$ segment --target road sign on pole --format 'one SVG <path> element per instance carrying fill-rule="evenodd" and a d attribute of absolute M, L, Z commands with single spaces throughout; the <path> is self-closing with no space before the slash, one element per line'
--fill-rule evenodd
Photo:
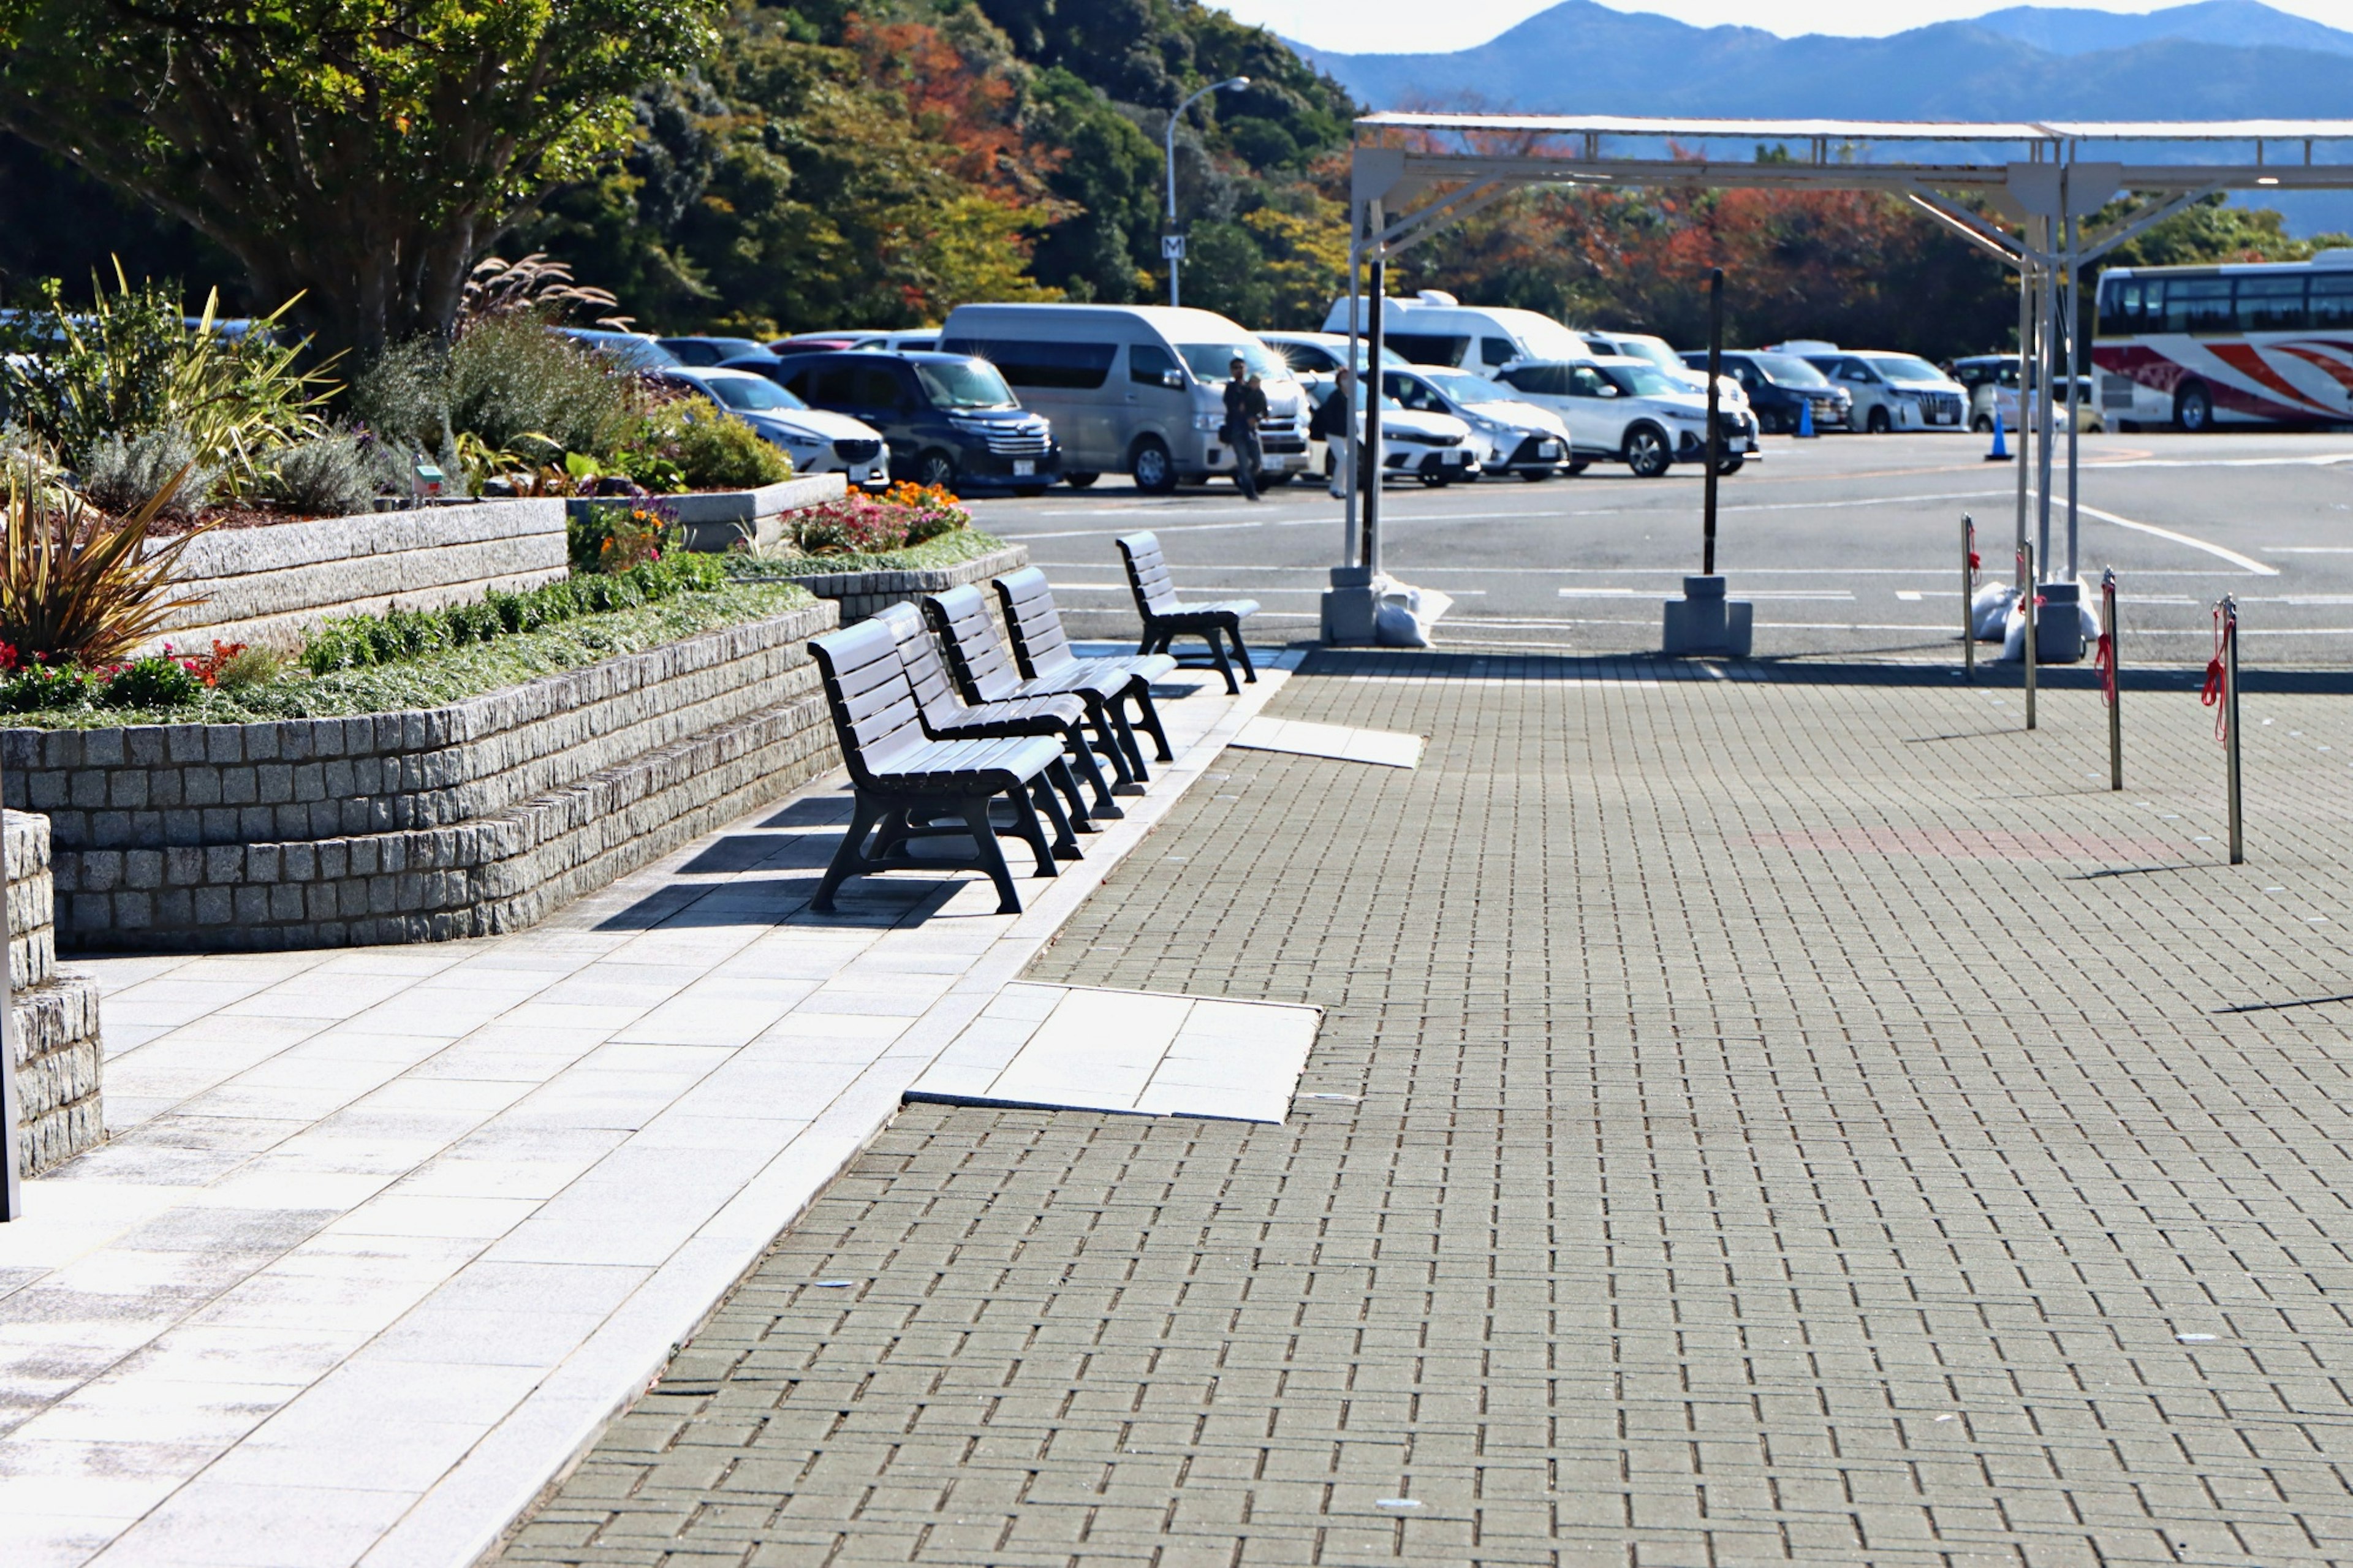
<path fill-rule="evenodd" d="M 1181 260 L 1186 257 L 1186 237 L 1181 234 L 1169 234 L 1162 236 L 1162 255 L 1164 259 Z"/>

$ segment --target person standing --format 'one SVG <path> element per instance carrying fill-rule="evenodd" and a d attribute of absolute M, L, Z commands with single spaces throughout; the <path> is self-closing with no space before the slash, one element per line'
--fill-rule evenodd
<path fill-rule="evenodd" d="M 1263 460 L 1259 422 L 1268 414 L 1269 404 L 1257 377 L 1249 374 L 1245 361 L 1238 355 L 1229 362 L 1229 378 L 1223 390 L 1225 422 L 1222 436 L 1233 449 L 1235 483 L 1246 499 L 1254 502 L 1261 499 L 1257 486 L 1257 472 Z"/>
<path fill-rule="evenodd" d="M 1346 493 L 1345 475 L 1343 467 L 1353 415 L 1354 372 L 1345 366 L 1336 373 L 1334 388 L 1313 415 L 1309 431 L 1311 438 L 1323 440 L 1326 445 L 1330 471 L 1329 492 L 1334 499 L 1344 499 Z M 1369 453 L 1359 452 L 1359 492 L 1369 483 Z"/>

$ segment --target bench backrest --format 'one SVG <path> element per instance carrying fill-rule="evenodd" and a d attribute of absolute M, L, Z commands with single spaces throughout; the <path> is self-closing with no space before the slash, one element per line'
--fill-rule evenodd
<path fill-rule="evenodd" d="M 994 585 L 1003 608 L 1015 655 L 1023 674 L 1031 679 L 1052 675 L 1076 662 L 1043 571 L 1033 567 L 994 579 Z"/>
<path fill-rule="evenodd" d="M 1155 616 L 1172 612 L 1178 602 L 1170 574 L 1155 535 L 1148 531 L 1118 538 L 1116 542 L 1124 558 L 1131 588 L 1141 615 L 1147 620 Z"/>
<path fill-rule="evenodd" d="M 820 670 L 839 741 L 853 781 L 871 784 L 876 766 L 927 742 L 892 629 L 876 619 L 811 638 L 811 648 Z"/>
<path fill-rule="evenodd" d="M 949 671 L 920 611 L 913 604 L 892 604 L 871 618 L 890 628 L 895 637 L 905 673 L 923 718 L 929 727 L 944 727 L 962 721 L 971 710 L 958 695 Z"/>
<path fill-rule="evenodd" d="M 925 612 L 939 639 L 958 691 L 969 703 L 1000 700 L 1015 692 L 1021 679 L 1008 657 L 987 613 L 986 599 L 976 586 L 964 585 L 924 599 Z"/>

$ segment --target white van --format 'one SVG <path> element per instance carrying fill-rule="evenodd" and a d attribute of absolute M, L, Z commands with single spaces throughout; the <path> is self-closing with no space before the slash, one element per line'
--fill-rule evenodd
<path fill-rule="evenodd" d="M 1580 335 L 1539 312 L 1511 308 L 1463 306 L 1450 293 L 1428 289 L 1413 299 L 1387 297 L 1383 305 L 1384 345 L 1412 363 L 1457 367 L 1492 377 L 1505 364 L 1521 360 L 1547 361 L 1579 360 L 1591 355 Z M 1326 318 L 1325 331 L 1345 333 L 1349 328 L 1348 300 L 1335 300 Z M 1367 301 L 1358 299 L 1358 333 L 1365 331 Z"/>
<path fill-rule="evenodd" d="M 1219 434 L 1226 422 L 1222 392 L 1231 360 L 1239 357 L 1261 380 L 1270 410 L 1261 425 L 1260 483 L 1284 483 L 1307 469 L 1310 400 L 1282 357 L 1240 325 L 1214 312 L 1166 307 L 1077 304 L 972 304 L 955 308 L 941 330 L 941 351 L 989 360 L 1015 390 L 1024 407 L 1047 416 L 1062 444 L 1064 478 L 1075 487 L 1090 486 L 1104 472 L 1125 471 L 1140 489 L 1158 494 L 1234 469 L 1233 448 Z"/>
<path fill-rule="evenodd" d="M 1943 428 L 1964 429 L 1970 394 L 1919 356 L 1894 352 L 1842 350 L 1836 344 L 1816 340 L 1797 340 L 1767 347 L 1767 352 L 1797 354 L 1852 397 L 1849 426 L 1876 434 Z"/>

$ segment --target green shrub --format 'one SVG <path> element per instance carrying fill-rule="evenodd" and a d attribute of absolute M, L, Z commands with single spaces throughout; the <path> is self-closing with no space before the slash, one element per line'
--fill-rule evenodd
<path fill-rule="evenodd" d="M 660 558 L 665 551 L 681 547 L 672 512 L 658 504 L 616 500 L 567 518 L 567 542 L 571 570 L 577 574 L 618 573 Z"/>
<path fill-rule="evenodd" d="M 231 693 L 248 691 L 271 684 L 284 673 L 286 659 L 281 652 L 267 647 L 248 646 L 238 647 L 218 660 L 215 667 L 213 683 L 218 689 Z"/>
<path fill-rule="evenodd" d="M 550 329 L 536 316 L 518 315 L 480 320 L 446 347 L 428 338 L 387 348 L 353 382 L 352 410 L 375 434 L 427 452 L 441 452 L 449 437 L 470 435 L 492 452 L 515 448 L 534 437 L 560 450 L 598 454 L 610 450 L 626 438 L 638 398 L 636 373 Z"/>
<path fill-rule="evenodd" d="M 128 515 L 163 489 L 185 468 L 188 475 L 158 515 L 185 518 L 210 502 L 219 470 L 198 461 L 193 443 L 182 429 L 153 430 L 127 440 L 119 433 L 107 436 L 91 451 L 82 465 L 80 487 L 84 495 L 101 510 L 116 516 Z"/>
<path fill-rule="evenodd" d="M 156 709 L 182 706 L 197 701 L 204 693 L 205 685 L 178 660 L 167 657 L 151 656 L 133 660 L 105 674 L 97 700 L 100 706 L 114 708 Z"/>
<path fill-rule="evenodd" d="M 713 417 L 698 417 L 686 422 L 675 444 L 675 459 L 690 489 L 747 489 L 788 479 L 794 475 L 790 458 L 742 420 L 727 414 Z"/>
<path fill-rule="evenodd" d="M 333 431 L 283 448 L 274 455 L 259 488 L 263 497 L 293 511 L 314 516 L 343 516 L 370 510 L 379 486 L 375 468 L 357 434 L 347 431 Z"/>
<path fill-rule="evenodd" d="M 0 680 L 0 711 L 20 713 L 82 707 L 90 701 L 98 684 L 90 672 L 76 665 L 33 663 L 16 668 Z"/>
<path fill-rule="evenodd" d="M 726 570 L 718 557 L 677 551 L 615 575 L 579 575 L 527 591 L 491 591 L 477 603 L 428 611 L 395 610 L 380 615 L 330 618 L 307 642 L 301 662 L 314 675 L 414 659 L 589 616 L 639 607 L 685 593 L 715 591 L 726 584 Z"/>

